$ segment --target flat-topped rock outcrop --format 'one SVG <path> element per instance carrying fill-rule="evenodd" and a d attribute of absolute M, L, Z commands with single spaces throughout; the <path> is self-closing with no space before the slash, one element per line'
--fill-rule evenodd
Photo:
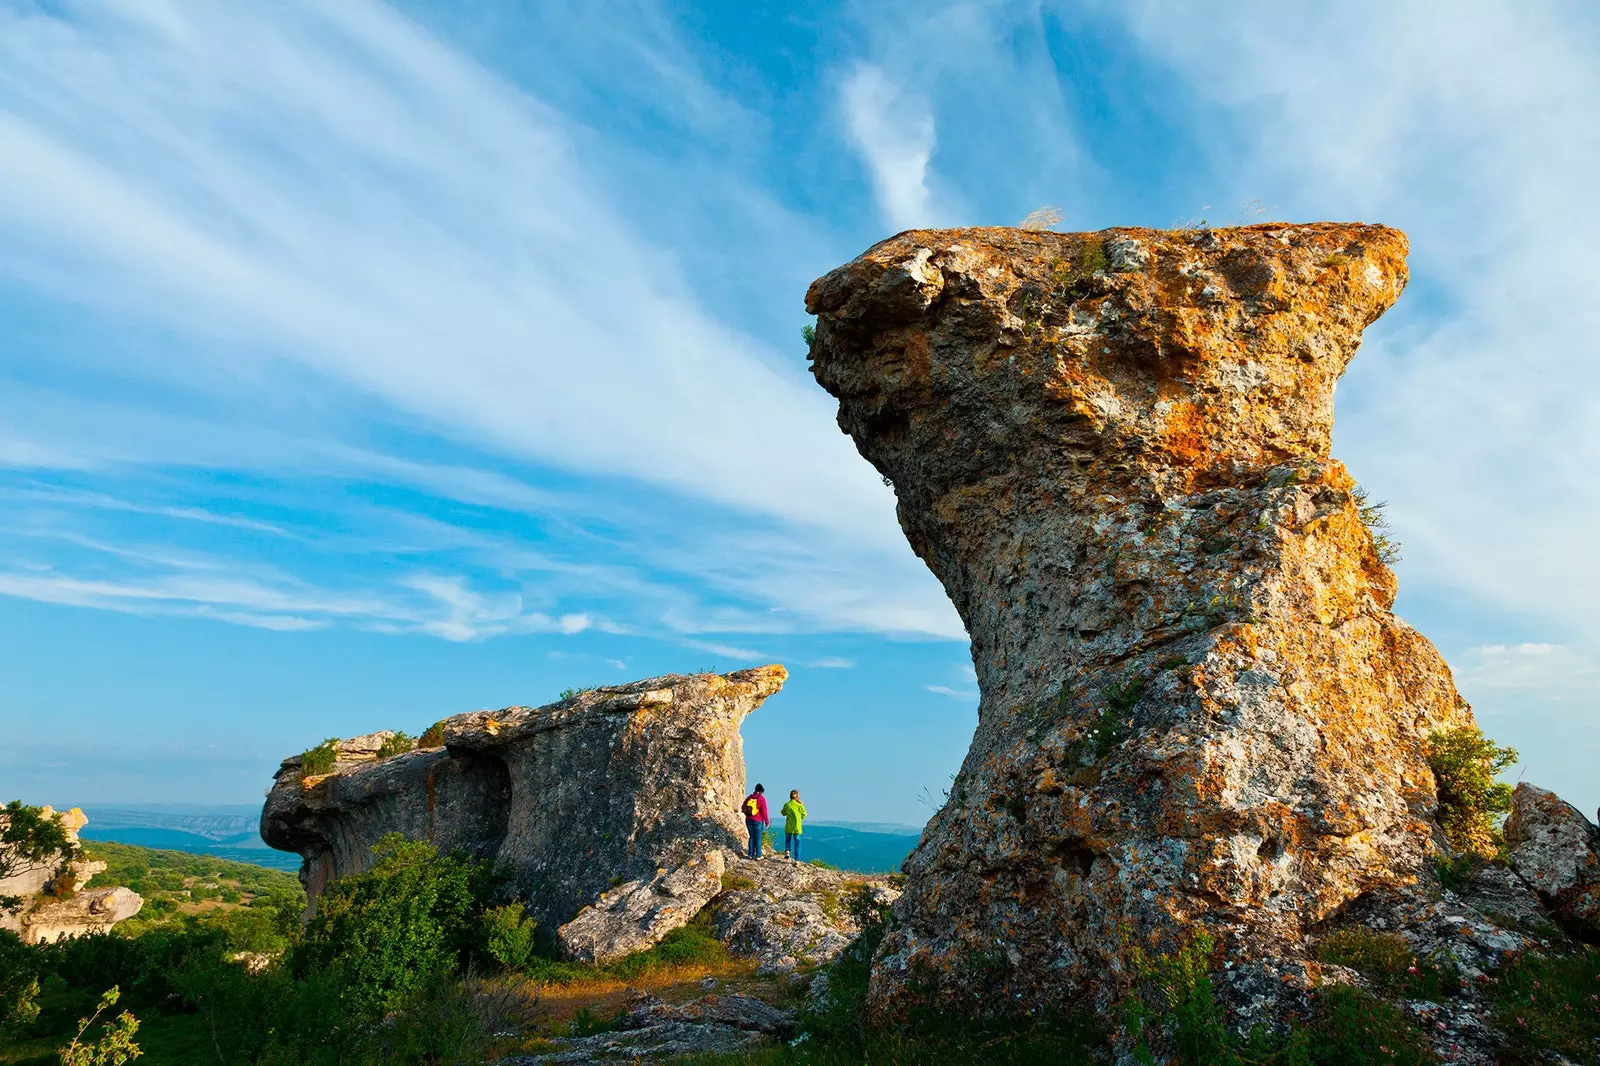
<path fill-rule="evenodd" d="M 1001 229 L 903 232 L 812 284 L 806 306 L 818 319 L 812 354 L 816 379 L 840 401 L 839 424 L 897 490 L 899 520 L 912 546 L 941 580 L 969 630 L 981 695 L 977 733 L 948 799 L 906 865 L 909 881 L 873 975 L 873 1002 L 890 1011 L 913 1000 L 971 1004 L 973 995 L 1023 1008 L 1112 999 L 1128 986 L 1128 944 L 1166 951 L 1204 930 L 1242 967 L 1303 957 L 1307 931 L 1362 894 L 1413 880 L 1434 848 L 1436 786 L 1425 757 L 1427 736 L 1474 721 L 1434 646 L 1390 612 L 1397 585 L 1364 519 L 1356 484 L 1330 453 L 1334 387 L 1369 324 L 1396 300 L 1407 280 L 1405 235 L 1382 226 L 1321 224 L 1171 232 L 1124 228 L 1080 235 Z"/>
<path fill-rule="evenodd" d="M 739 848 L 744 833 L 738 810 L 745 783 L 740 723 L 782 686 L 788 672 L 776 665 L 722 674 L 672 675 L 586 691 L 542 707 L 469 712 L 446 719 L 423 739 L 438 743 L 379 759 L 386 732 L 339 743 L 331 773 L 303 777 L 300 755 L 284 760 L 262 813 L 261 832 L 267 844 L 303 855 L 301 878 L 313 902 L 331 879 L 368 868 L 372 845 L 389 832 L 495 861 L 510 871 L 519 894 L 544 926 L 553 930 L 614 885 L 653 881 L 667 871 L 718 850 Z"/>
<path fill-rule="evenodd" d="M 0 908 L 0 929 L 16 933 L 25 943 L 36 944 L 111 930 L 114 925 L 135 915 L 143 908 L 143 897 L 122 886 L 87 887 L 92 877 L 107 870 L 107 863 L 77 858 L 78 833 L 89 820 L 78 807 L 57 813 L 47 805 L 41 812 L 60 821 L 73 855 L 58 855 L 42 861 L 24 864 L 10 876 L 0 880 L 0 897 L 18 900 L 16 909 Z M 0 813 L 0 821 L 8 816 Z"/>

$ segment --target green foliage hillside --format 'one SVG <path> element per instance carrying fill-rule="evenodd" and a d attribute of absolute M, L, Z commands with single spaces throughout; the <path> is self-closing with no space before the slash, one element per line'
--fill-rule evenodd
<path fill-rule="evenodd" d="M 122 885 L 140 894 L 146 901 L 139 915 L 118 927 L 126 935 L 136 935 L 151 927 L 186 914 L 221 913 L 241 908 L 280 911 L 297 920 L 305 908 L 305 896 L 296 876 L 261 866 L 176 851 L 167 851 L 102 841 L 84 844 L 85 857 L 107 863 L 107 870 L 94 876 L 92 886 Z"/>

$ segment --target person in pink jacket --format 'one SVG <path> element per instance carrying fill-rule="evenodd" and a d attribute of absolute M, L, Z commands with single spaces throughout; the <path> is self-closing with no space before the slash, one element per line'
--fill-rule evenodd
<path fill-rule="evenodd" d="M 748 833 L 748 859 L 761 859 L 764 832 L 770 823 L 763 785 L 758 783 L 751 794 L 742 802 L 742 809 Z"/>

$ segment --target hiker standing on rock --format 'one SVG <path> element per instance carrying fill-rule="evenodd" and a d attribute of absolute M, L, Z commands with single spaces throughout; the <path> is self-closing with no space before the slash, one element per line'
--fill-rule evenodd
<path fill-rule="evenodd" d="M 758 783 L 751 794 L 743 801 L 742 808 L 749 837 L 747 854 L 749 859 L 756 860 L 761 858 L 763 834 L 770 823 L 763 785 Z"/>
<path fill-rule="evenodd" d="M 800 797 L 798 790 L 791 790 L 788 801 L 779 809 L 785 820 L 785 855 L 795 862 L 800 861 L 801 841 L 803 830 L 803 822 L 806 816 L 806 808 Z"/>

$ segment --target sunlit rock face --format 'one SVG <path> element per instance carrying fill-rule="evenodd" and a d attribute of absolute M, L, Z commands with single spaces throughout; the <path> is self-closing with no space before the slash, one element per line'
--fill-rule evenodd
<path fill-rule="evenodd" d="M 385 732 L 340 742 L 332 773 L 302 778 L 300 755 L 283 761 L 263 810 L 261 833 L 267 844 L 303 855 L 301 877 L 313 904 L 331 880 L 369 868 L 374 844 L 389 832 L 497 862 L 511 874 L 516 890 L 544 926 L 554 930 L 612 886 L 651 878 L 715 850 L 740 848 L 745 834 L 739 810 L 745 782 L 740 725 L 763 701 L 781 689 L 788 672 L 777 664 L 723 675 L 672 675 L 581 692 L 551 705 L 462 713 L 440 723 L 439 744 L 379 759 Z"/>
<path fill-rule="evenodd" d="M 1423 754 L 1428 733 L 1473 722 L 1434 646 L 1390 612 L 1396 584 L 1360 514 L 1351 476 L 1329 455 L 1334 389 L 1365 328 L 1397 299 L 1406 281 L 1405 235 L 1383 226 L 1318 224 L 1170 232 L 1126 228 L 1079 235 L 997 228 L 903 232 L 812 284 L 806 305 L 818 318 L 813 373 L 840 402 L 839 424 L 897 490 L 899 520 L 912 546 L 941 580 L 968 627 L 981 693 L 977 733 L 949 797 L 906 866 L 910 879 L 873 975 L 873 1003 L 888 1011 L 918 1000 L 970 1002 L 974 992 L 1022 1008 L 1113 997 L 1126 984 L 1129 943 L 1166 950 L 1204 929 L 1237 961 L 1299 958 L 1306 929 L 1367 890 L 1412 880 L 1432 846 L 1435 785 Z"/>

